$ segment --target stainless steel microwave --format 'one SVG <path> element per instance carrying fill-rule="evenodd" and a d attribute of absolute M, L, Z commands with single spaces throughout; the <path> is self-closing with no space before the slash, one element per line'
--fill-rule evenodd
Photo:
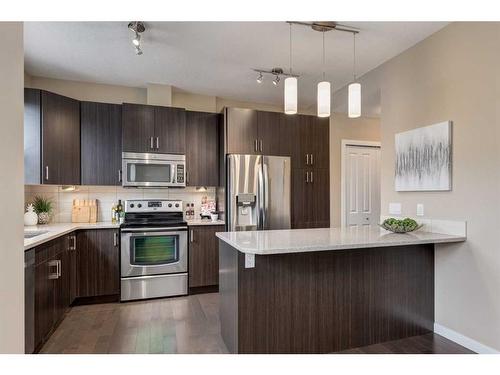
<path fill-rule="evenodd" d="M 186 187 L 185 179 L 186 169 L 185 155 L 169 154 L 139 153 L 131 153 L 127 152 L 122 154 L 122 171 L 123 177 L 122 186 L 127 187 Z"/>

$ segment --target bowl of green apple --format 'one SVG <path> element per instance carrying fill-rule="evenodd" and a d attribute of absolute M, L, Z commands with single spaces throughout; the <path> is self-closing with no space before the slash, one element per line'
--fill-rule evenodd
<path fill-rule="evenodd" d="M 390 231 L 394 233 L 406 233 L 414 231 L 420 229 L 422 226 L 422 224 L 419 224 L 414 220 L 410 218 L 399 219 L 393 218 L 389 218 L 385 220 L 379 225 L 384 229 Z"/>

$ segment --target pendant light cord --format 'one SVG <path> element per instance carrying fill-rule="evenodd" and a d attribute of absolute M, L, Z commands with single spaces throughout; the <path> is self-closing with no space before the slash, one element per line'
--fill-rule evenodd
<path fill-rule="evenodd" d="M 289 27 L 289 52 L 290 50 L 289 57 L 289 66 L 290 74 L 292 74 L 292 25 L 290 22 Z"/>
<path fill-rule="evenodd" d="M 323 36 L 323 41 L 322 39 L 323 47 L 323 62 L 322 60 L 323 68 L 323 82 L 325 79 L 325 33 L 324 31 L 322 32 Z"/>
<path fill-rule="evenodd" d="M 356 35 L 357 34 L 353 33 L 353 80 L 355 83 L 356 79 Z"/>

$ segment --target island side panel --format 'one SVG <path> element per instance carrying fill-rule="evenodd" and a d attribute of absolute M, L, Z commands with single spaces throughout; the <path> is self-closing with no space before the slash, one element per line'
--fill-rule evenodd
<path fill-rule="evenodd" d="M 244 269 L 244 254 L 239 253 L 238 322 L 238 353 L 327 353 L 431 332 L 434 320 L 434 245 L 417 245 L 410 246 L 284 254 L 256 256 L 255 268 Z"/>
<path fill-rule="evenodd" d="M 219 284 L 221 335 L 225 343 L 227 348 L 230 353 L 238 353 L 238 257 L 239 251 L 235 249 L 223 241 L 219 240 Z"/>

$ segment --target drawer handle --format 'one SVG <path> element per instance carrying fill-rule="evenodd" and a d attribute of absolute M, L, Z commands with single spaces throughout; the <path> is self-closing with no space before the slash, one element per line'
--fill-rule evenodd
<path fill-rule="evenodd" d="M 190 242 L 193 243 L 194 241 L 194 232 L 193 230 L 189 231 L 191 232 L 190 238 Z"/>

